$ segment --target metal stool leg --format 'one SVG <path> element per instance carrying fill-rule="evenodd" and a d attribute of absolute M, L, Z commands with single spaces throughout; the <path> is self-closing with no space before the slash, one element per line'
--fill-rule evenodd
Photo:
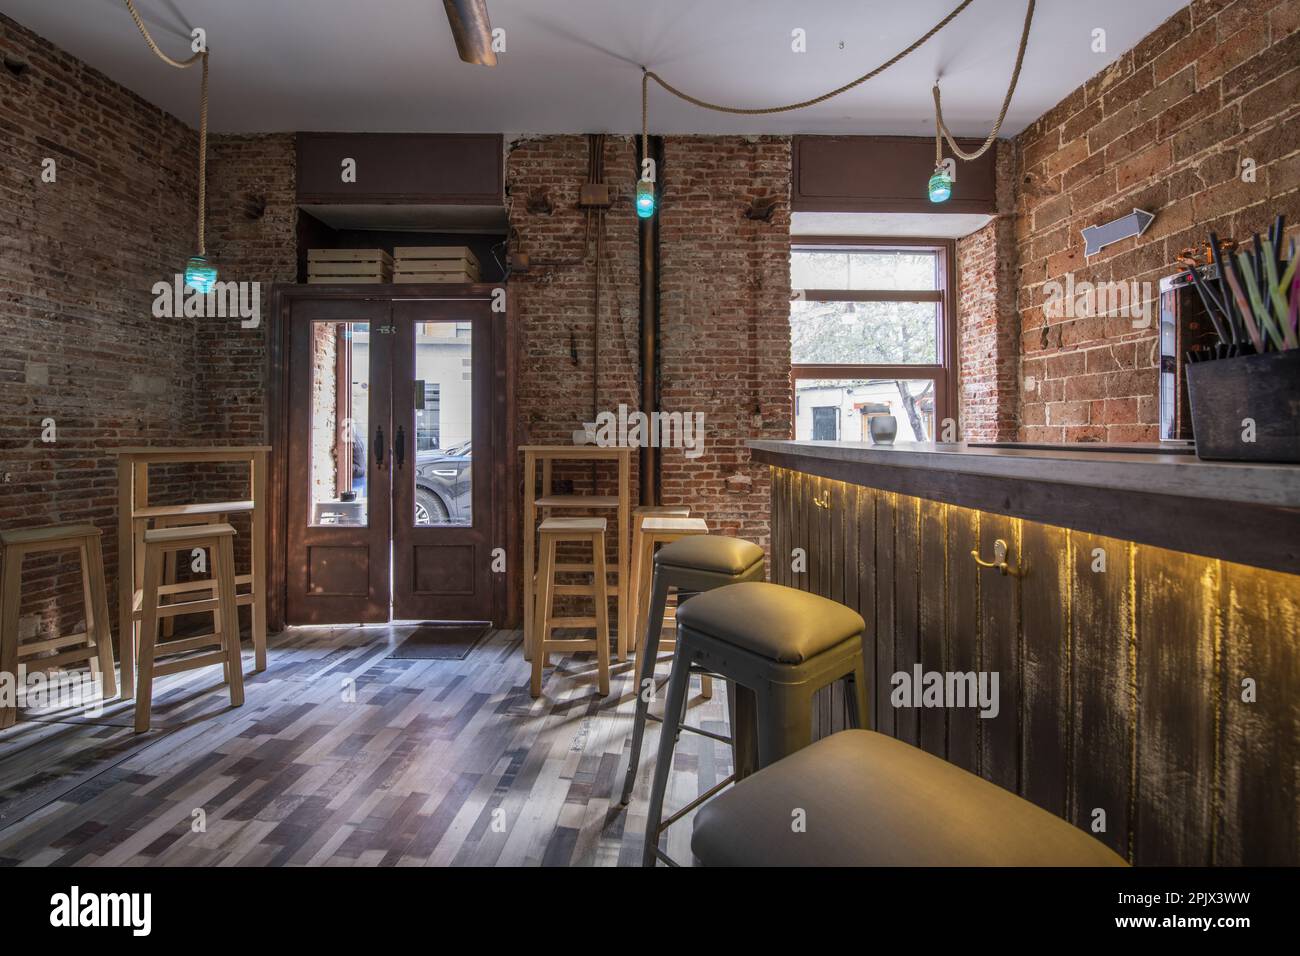
<path fill-rule="evenodd" d="M 653 578 L 648 628 L 638 647 L 638 676 L 636 686 L 636 703 L 631 750 L 620 803 L 625 806 L 629 802 L 636 778 L 650 701 L 654 693 L 654 673 L 668 592 L 668 583 L 656 567 Z"/>
<path fill-rule="evenodd" d="M 661 734 L 647 817 L 643 855 L 643 866 L 654 867 L 657 858 L 663 806 L 682 709 L 686 698 L 690 677 L 689 662 L 682 643 L 679 642 L 674 656 L 665 708 Z"/>
<path fill-rule="evenodd" d="M 869 723 L 866 718 L 868 714 L 865 669 L 860 654 L 852 672 L 846 679 L 848 684 L 846 698 L 848 706 L 850 724 L 857 729 L 868 729 Z"/>
<path fill-rule="evenodd" d="M 759 694 L 758 733 L 757 745 L 759 769 L 765 768 L 783 757 L 811 744 L 811 699 L 815 688 L 770 685 Z"/>

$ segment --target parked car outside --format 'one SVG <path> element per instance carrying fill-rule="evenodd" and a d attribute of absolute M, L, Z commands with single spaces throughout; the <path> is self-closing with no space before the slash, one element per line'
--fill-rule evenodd
<path fill-rule="evenodd" d="M 415 473 L 415 524 L 419 526 L 442 525 L 468 525 L 472 523 L 472 450 L 470 440 L 444 449 L 417 451 Z"/>

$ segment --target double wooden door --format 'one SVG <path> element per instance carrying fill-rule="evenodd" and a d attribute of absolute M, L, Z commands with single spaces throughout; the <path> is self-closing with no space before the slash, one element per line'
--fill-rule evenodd
<path fill-rule="evenodd" d="M 368 623 L 396 620 L 495 620 L 500 560 L 493 552 L 499 426 L 493 400 L 496 357 L 501 345 L 488 298 L 331 297 L 296 296 L 289 299 L 286 534 L 286 619 L 289 624 Z"/>

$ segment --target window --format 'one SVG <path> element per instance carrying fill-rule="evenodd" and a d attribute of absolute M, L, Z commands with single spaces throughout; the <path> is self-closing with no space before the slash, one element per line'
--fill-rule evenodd
<path fill-rule="evenodd" d="M 955 418 L 954 318 L 948 278 L 952 273 L 953 243 L 940 240 L 823 240 L 799 238 L 791 249 L 791 329 L 796 439 L 867 440 L 870 417 L 891 414 L 898 420 L 898 441 L 933 441 L 944 418 Z"/>

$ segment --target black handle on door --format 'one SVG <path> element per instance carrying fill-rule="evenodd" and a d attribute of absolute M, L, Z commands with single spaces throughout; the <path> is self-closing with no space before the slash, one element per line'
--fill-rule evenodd
<path fill-rule="evenodd" d="M 394 457 L 398 468 L 404 468 L 404 434 L 403 427 L 399 425 L 396 432 L 394 440 Z"/>
<path fill-rule="evenodd" d="M 384 464 L 384 437 L 382 425 L 378 426 L 374 440 L 375 458 L 377 467 L 383 468 Z"/>

